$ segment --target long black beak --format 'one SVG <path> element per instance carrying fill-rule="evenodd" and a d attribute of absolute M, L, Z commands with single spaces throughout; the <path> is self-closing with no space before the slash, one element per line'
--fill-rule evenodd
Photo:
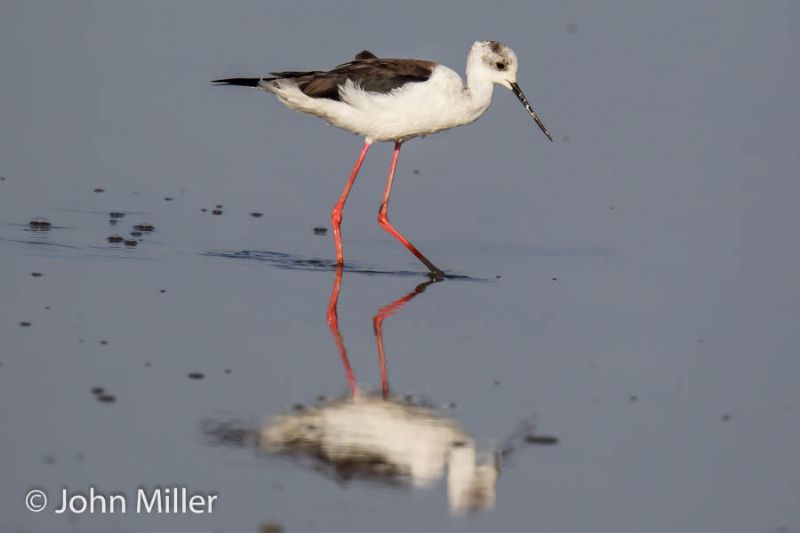
<path fill-rule="evenodd" d="M 517 83 L 513 82 L 510 84 L 513 92 L 520 101 L 547 138 L 552 142 L 553 138 L 541 120 L 535 112 Z"/>

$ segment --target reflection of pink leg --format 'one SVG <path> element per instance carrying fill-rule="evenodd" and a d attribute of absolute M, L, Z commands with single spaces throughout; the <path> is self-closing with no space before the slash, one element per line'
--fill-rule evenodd
<path fill-rule="evenodd" d="M 371 141 L 365 141 L 361 152 L 353 168 L 350 176 L 339 198 L 332 211 L 331 216 L 332 226 L 337 258 L 337 264 L 342 265 L 344 261 L 343 256 L 343 249 L 340 230 L 344 205 L 348 197 L 363 162 L 371 145 Z"/>
<path fill-rule="evenodd" d="M 401 146 L 401 142 L 396 142 L 383 199 L 379 209 L 378 222 L 381 227 L 399 241 L 426 266 L 434 277 L 444 277 L 444 273 L 434 265 L 389 222 L 388 215 L 388 206 L 400 151 Z"/>
<path fill-rule="evenodd" d="M 335 341 L 345 371 L 345 375 L 351 391 L 351 394 L 354 398 L 358 392 L 355 378 L 339 328 L 337 308 L 343 273 L 341 262 L 336 270 L 336 274 L 333 287 L 329 301 L 327 311 L 327 322 Z"/>
<path fill-rule="evenodd" d="M 383 338 L 383 332 L 382 328 L 383 322 L 386 318 L 393 315 L 401 310 L 403 306 L 419 294 L 423 292 L 429 285 L 442 279 L 438 278 L 423 283 L 419 285 L 411 292 L 389 304 L 381 308 L 373 318 L 373 327 L 377 342 L 378 355 L 381 379 L 382 392 L 384 399 L 388 397 L 389 391 L 388 373 Z"/>

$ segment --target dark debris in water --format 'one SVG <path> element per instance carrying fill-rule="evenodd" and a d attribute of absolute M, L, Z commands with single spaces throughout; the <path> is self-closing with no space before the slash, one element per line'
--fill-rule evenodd
<path fill-rule="evenodd" d="M 42 273 L 38 272 L 32 272 L 31 275 L 33 277 L 42 277 L 43 275 Z"/>
<path fill-rule="evenodd" d="M 328 231 L 329 230 L 325 227 L 319 226 L 313 228 L 313 233 L 316 235 L 326 235 Z"/>
<path fill-rule="evenodd" d="M 138 244 L 139 243 L 135 240 L 125 240 L 124 242 L 125 246 L 132 247 L 136 247 Z"/>
<path fill-rule="evenodd" d="M 222 215 L 223 213 L 222 209 L 214 209 L 212 212 L 213 215 Z"/>
<path fill-rule="evenodd" d="M 123 218 L 125 216 L 125 212 L 113 211 L 109 213 L 110 218 L 115 219 Z"/>
<path fill-rule="evenodd" d="M 131 231 L 130 234 L 133 237 L 140 237 L 144 234 L 140 231 Z"/>
<path fill-rule="evenodd" d="M 166 196 L 168 197 L 164 197 L 164 201 L 168 201 L 166 202 L 172 201 L 175 199 L 172 197 Z"/>
<path fill-rule="evenodd" d="M 558 444 L 559 440 L 557 437 L 553 436 L 537 435 L 532 434 L 525 437 L 525 441 L 527 444 L 540 445 L 554 445 Z"/>
<path fill-rule="evenodd" d="M 104 193 L 105 191 L 105 189 L 104 188 L 100 188 L 98 187 L 93 189 L 93 192 L 98 193 Z"/>
<path fill-rule="evenodd" d="M 103 387 L 96 386 L 91 389 L 92 394 L 94 394 L 96 400 L 102 403 L 112 403 L 116 401 L 116 397 L 114 395 L 107 393 Z"/>
<path fill-rule="evenodd" d="M 192 372 L 188 373 L 188 378 L 195 380 L 200 380 L 204 378 L 205 376 L 203 373 L 199 372 Z"/>
<path fill-rule="evenodd" d="M 29 227 L 35 231 L 47 231 L 51 229 L 52 225 L 46 218 L 42 217 L 34 217 L 29 223 Z"/>
<path fill-rule="evenodd" d="M 259 218 L 263 217 L 263 213 L 259 212 L 252 212 L 251 211 L 250 216 L 255 218 Z"/>
<path fill-rule="evenodd" d="M 29 327 L 33 324 L 29 321 L 22 321 L 18 324 L 22 327 Z"/>
<path fill-rule="evenodd" d="M 147 223 L 139 223 L 141 224 L 134 225 L 133 228 L 135 231 L 146 232 L 151 232 L 155 231 L 155 227 L 153 224 Z"/>
<path fill-rule="evenodd" d="M 107 240 L 110 243 L 120 243 L 124 241 L 123 237 L 117 234 L 115 234 L 108 237 Z"/>

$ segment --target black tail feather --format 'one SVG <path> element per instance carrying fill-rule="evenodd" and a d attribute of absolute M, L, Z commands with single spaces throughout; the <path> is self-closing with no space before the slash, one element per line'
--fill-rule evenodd
<path fill-rule="evenodd" d="M 252 87 L 257 88 L 260 86 L 260 82 L 266 78 L 228 78 L 226 79 L 222 79 L 212 80 L 211 84 L 212 83 L 220 85 L 230 85 Z M 266 79 L 268 82 L 269 78 Z"/>

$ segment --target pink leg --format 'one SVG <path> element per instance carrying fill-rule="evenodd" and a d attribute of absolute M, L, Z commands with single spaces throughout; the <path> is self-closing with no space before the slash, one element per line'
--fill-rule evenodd
<path fill-rule="evenodd" d="M 327 309 L 327 322 L 339 352 L 340 358 L 344 368 L 346 378 L 351 391 L 351 394 L 354 398 L 358 392 L 356 380 L 348 356 L 340 330 L 338 322 L 338 313 L 337 309 L 339 296 L 342 280 L 343 270 L 341 265 L 337 267 L 333 286 Z"/>
<path fill-rule="evenodd" d="M 365 140 L 362 150 L 354 166 L 350 176 L 340 196 L 331 213 L 331 219 L 336 250 L 337 264 L 342 265 L 344 261 L 340 227 L 341 225 L 343 208 L 364 160 L 371 145 L 371 140 Z"/>
<path fill-rule="evenodd" d="M 433 276 L 437 278 L 444 278 L 444 273 L 431 262 L 413 245 L 398 231 L 394 227 L 390 222 L 387 214 L 389 201 L 400 150 L 401 146 L 401 142 L 396 142 L 383 199 L 379 209 L 378 222 L 382 228 L 403 244 L 412 253 L 428 268 Z"/>
<path fill-rule="evenodd" d="M 410 301 L 418 295 L 425 291 L 428 286 L 441 280 L 441 278 L 435 278 L 418 285 L 414 290 L 380 309 L 373 318 L 373 327 L 375 336 L 377 341 L 377 345 L 383 397 L 386 399 L 389 393 L 389 386 L 387 365 L 383 337 L 383 321 L 387 318 L 397 313 Z"/>

